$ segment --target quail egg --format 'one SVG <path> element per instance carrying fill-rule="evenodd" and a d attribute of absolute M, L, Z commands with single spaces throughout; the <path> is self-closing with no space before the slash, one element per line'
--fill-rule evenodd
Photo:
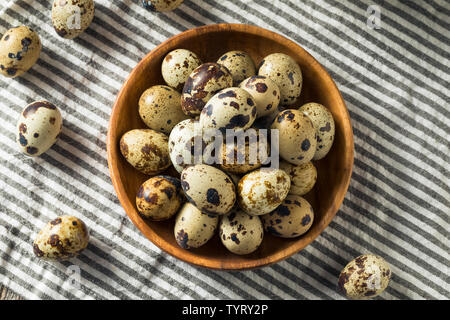
<path fill-rule="evenodd" d="M 234 254 L 243 255 L 249 254 L 257 250 L 263 241 L 264 232 L 261 220 L 258 216 L 251 216 L 240 210 L 233 210 L 230 214 L 223 216 L 219 226 L 219 235 L 222 242 L 225 247 Z"/>
<path fill-rule="evenodd" d="M 284 170 L 290 177 L 291 183 L 291 187 L 289 193 L 292 194 L 302 196 L 309 192 L 314 186 L 316 182 L 317 178 L 317 170 L 315 166 L 310 162 L 300 165 L 295 165 L 285 161 L 280 161 L 280 169 Z"/>
<path fill-rule="evenodd" d="M 171 11 L 175 9 L 182 4 L 184 0 L 142 0 L 142 3 L 144 7 L 148 10 L 153 11 L 164 12 Z"/>
<path fill-rule="evenodd" d="M 83 221 L 76 217 L 64 215 L 66 216 L 60 216 L 46 224 L 37 236 L 33 244 L 33 250 L 35 255 L 40 258 L 44 258 L 60 260 L 65 260 L 74 257 L 87 247 L 89 240 L 89 234 L 86 226 Z"/>
<path fill-rule="evenodd" d="M 3 36 L 0 41 L 0 71 L 3 76 L 10 78 L 14 78 L 21 75 L 30 69 L 36 62 L 39 58 L 42 47 L 39 35 L 32 29 L 26 26 L 20 26 L 8 30 Z"/>
<path fill-rule="evenodd" d="M 286 238 L 294 238 L 304 234 L 309 230 L 312 225 L 314 217 L 313 207 L 303 197 L 290 194 L 283 201 L 276 209 L 268 214 L 261 216 L 261 217 L 265 230 L 276 236 Z"/>
<path fill-rule="evenodd" d="M 180 103 L 181 95 L 174 89 L 170 87 L 162 85 L 156 85 L 146 90 L 141 96 L 139 102 L 139 114 L 144 123 L 150 128 L 154 130 L 169 134 L 175 125 L 181 121 L 188 118 L 182 111 Z"/>
<path fill-rule="evenodd" d="M 232 86 L 233 82 L 231 74 L 227 68 L 216 63 L 205 63 L 196 68 L 189 76 L 184 86 L 182 94 L 181 103 L 182 108 L 185 114 L 194 117 L 200 114 L 202 110 L 211 97 L 221 90 Z"/>
<path fill-rule="evenodd" d="M 308 103 L 299 108 L 299 110 L 308 116 L 311 120 L 313 124 L 316 129 L 317 137 L 317 142 L 316 151 L 314 155 L 313 160 L 319 160 L 323 158 L 327 155 L 331 148 L 334 140 L 335 132 L 335 123 L 333 117 L 331 113 L 327 108 L 320 104 L 316 103 Z"/>
<path fill-rule="evenodd" d="M 212 97 L 202 111 L 200 115 L 200 125 L 204 131 L 211 130 L 220 130 L 224 135 L 227 129 L 237 130 L 250 128 L 256 118 L 256 105 L 254 99 L 249 93 L 242 89 L 233 87 L 231 88 L 223 89 Z"/>
<path fill-rule="evenodd" d="M 183 197 L 180 180 L 174 177 L 168 176 L 155 176 L 144 182 L 140 187 L 136 197 L 136 205 L 140 214 L 145 218 L 155 221 L 167 220 L 174 216 L 183 202 Z"/>
<path fill-rule="evenodd" d="M 219 216 L 203 213 L 191 203 L 186 203 L 177 215 L 174 230 L 175 238 L 180 247 L 187 249 L 200 247 L 209 241 L 213 236 L 218 225 L 219 220 Z"/>
<path fill-rule="evenodd" d="M 279 87 L 281 94 L 280 104 L 284 105 L 291 105 L 295 103 L 300 95 L 303 81 L 301 68 L 295 60 L 286 54 L 278 53 L 267 55 L 260 64 L 259 67 L 258 75 L 267 77 L 274 81 Z"/>
<path fill-rule="evenodd" d="M 272 211 L 281 204 L 288 194 L 290 187 L 290 178 L 283 170 L 271 168 L 261 168 L 247 174 L 239 181 L 237 194 L 239 207 L 250 215 L 263 215 Z"/>
<path fill-rule="evenodd" d="M 276 110 L 279 104 L 280 100 L 280 90 L 277 84 L 273 81 L 267 77 L 263 76 L 253 76 L 244 80 L 240 85 L 240 87 L 250 93 L 254 99 L 256 103 L 257 113 L 257 118 L 270 115 Z"/>
<path fill-rule="evenodd" d="M 201 211 L 206 213 L 219 215 L 228 213 L 234 205 L 236 197 L 235 187 L 230 177 L 220 170 L 214 167 L 202 164 L 198 164 L 186 168 L 182 171 L 181 178 L 182 187 L 188 201 L 197 207 Z"/>
<path fill-rule="evenodd" d="M 165 170 L 171 165 L 168 148 L 168 138 L 165 134 L 149 129 L 135 129 L 125 133 L 120 140 L 120 150 L 125 159 L 135 168 L 145 174 L 150 175 L 155 175 Z"/>
<path fill-rule="evenodd" d="M 52 8 L 52 24 L 57 34 L 61 37 L 68 39 L 72 39 L 77 37 L 87 29 L 93 20 L 95 12 L 95 7 L 94 0 L 54 0 Z"/>
<path fill-rule="evenodd" d="M 164 59 L 161 67 L 162 75 L 166 83 L 170 86 L 181 92 L 184 86 L 186 81 L 191 73 L 202 63 L 196 54 L 188 50 L 182 49 L 176 49 L 167 54 Z"/>
<path fill-rule="evenodd" d="M 280 157 L 289 162 L 294 164 L 299 165 L 309 162 L 313 157 L 316 151 L 317 139 L 316 131 L 312 122 L 308 117 L 298 110 L 292 109 L 288 109 L 278 114 L 278 115 L 274 121 L 271 128 L 278 130 L 279 136 L 279 151 Z"/>
<path fill-rule="evenodd" d="M 46 101 L 38 101 L 30 104 L 23 110 L 17 124 L 17 131 L 16 140 L 21 151 L 29 156 L 38 156 L 47 151 L 56 141 L 61 131 L 63 121 L 59 109 L 51 103 Z"/>
<path fill-rule="evenodd" d="M 390 268 L 386 261 L 382 257 L 371 254 L 364 254 L 349 262 L 345 267 L 340 274 L 338 284 L 341 291 L 350 299 L 357 299 L 359 300 L 372 298 L 382 293 L 388 286 L 391 276 Z"/>
<path fill-rule="evenodd" d="M 217 63 L 226 67 L 230 72 L 232 76 L 233 80 L 233 86 L 237 86 L 245 79 L 256 74 L 256 68 L 254 63 L 252 59 L 249 54 L 243 51 L 230 51 L 221 56 L 218 60 Z"/>

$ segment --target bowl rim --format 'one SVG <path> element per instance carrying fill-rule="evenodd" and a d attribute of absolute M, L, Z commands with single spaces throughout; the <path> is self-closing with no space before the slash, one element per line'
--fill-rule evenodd
<path fill-rule="evenodd" d="M 341 206 L 350 183 L 354 162 L 354 139 L 350 116 L 341 92 L 327 71 L 317 60 L 297 43 L 277 33 L 264 28 L 252 25 L 227 23 L 205 25 L 184 31 L 168 39 L 157 46 L 142 58 L 130 73 L 120 89 L 111 111 L 107 135 L 107 160 L 112 182 L 118 198 L 128 217 L 144 236 L 163 251 L 180 260 L 195 266 L 216 270 L 231 271 L 239 271 L 257 268 L 274 264 L 283 260 L 302 250 L 316 239 L 330 223 Z M 272 39 L 287 47 L 302 51 L 307 63 L 312 65 L 323 73 L 325 79 L 338 94 L 338 103 L 345 109 L 344 118 L 344 123 L 348 124 L 350 136 L 345 137 L 350 144 L 349 151 L 345 156 L 345 163 L 350 164 L 345 181 L 344 187 L 338 191 L 333 201 L 334 205 L 329 208 L 325 218 L 321 222 L 318 231 L 305 242 L 297 242 L 285 249 L 277 252 L 268 257 L 245 261 L 240 261 L 236 267 L 229 263 L 225 264 L 202 257 L 195 256 L 192 260 L 189 254 L 178 255 L 179 250 L 174 250 L 152 232 L 146 224 L 140 223 L 128 211 L 135 210 L 133 204 L 129 201 L 124 185 L 120 179 L 119 167 L 113 161 L 112 145 L 116 143 L 116 136 L 112 133 L 111 124 L 117 121 L 119 104 L 129 82 L 137 72 L 144 60 L 150 59 L 171 43 L 177 41 L 180 37 L 189 38 L 201 34 L 213 32 L 224 32 L 228 31 L 243 32 Z"/>

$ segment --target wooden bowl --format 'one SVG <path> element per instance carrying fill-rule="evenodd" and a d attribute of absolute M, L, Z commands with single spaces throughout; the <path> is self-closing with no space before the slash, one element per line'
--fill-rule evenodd
<path fill-rule="evenodd" d="M 143 58 L 130 74 L 119 93 L 111 114 L 107 142 L 108 162 L 113 184 L 121 203 L 129 217 L 144 235 L 158 247 L 177 258 L 189 263 L 207 268 L 227 270 L 240 270 L 264 266 L 284 259 L 301 250 L 314 240 L 326 227 L 334 217 L 342 202 L 349 185 L 352 170 L 354 150 L 352 129 L 348 112 L 338 89 L 326 70 L 309 54 L 297 44 L 276 33 L 254 26 L 235 24 L 218 24 L 205 26 L 183 32 L 162 43 Z M 231 50 L 242 50 L 248 52 L 257 64 L 268 54 L 280 52 L 290 55 L 300 64 L 303 74 L 303 87 L 300 99 L 293 106 L 297 108 L 307 102 L 317 102 L 327 106 L 334 116 L 336 127 L 335 141 L 331 150 L 325 158 L 315 163 L 318 170 L 318 179 L 314 188 L 306 197 L 313 206 L 315 214 L 314 222 L 310 230 L 304 235 L 295 239 L 286 239 L 278 238 L 266 233 L 262 244 L 256 252 L 245 256 L 234 255 L 225 249 L 217 235 L 201 248 L 190 250 L 184 250 L 177 245 L 173 231 L 174 219 L 163 222 L 147 222 L 139 216 L 135 202 L 135 197 L 139 187 L 149 177 L 137 172 L 122 156 L 119 149 L 119 140 L 124 133 L 132 129 L 145 127 L 138 114 L 138 101 L 142 93 L 151 86 L 164 83 L 160 70 L 162 61 L 166 54 L 177 48 L 184 48 L 193 51 L 205 62 L 215 61 L 224 53 Z M 172 167 L 172 174 L 176 172 Z"/>

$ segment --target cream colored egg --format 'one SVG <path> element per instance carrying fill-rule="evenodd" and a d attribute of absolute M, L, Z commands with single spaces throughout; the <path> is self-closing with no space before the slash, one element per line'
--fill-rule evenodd
<path fill-rule="evenodd" d="M 196 54 L 191 51 L 184 49 L 177 49 L 170 52 L 166 55 L 164 59 L 161 67 L 162 75 L 166 83 L 170 86 L 181 92 L 189 76 L 196 68 L 202 64 L 201 60 L 200 60 Z"/>
<path fill-rule="evenodd" d="M 311 191 L 315 184 L 317 180 L 317 170 L 311 161 L 301 165 L 295 165 L 290 163 L 286 161 L 280 161 L 280 169 L 284 170 L 289 176 L 291 181 L 291 187 L 289 193 L 292 194 L 302 196 L 306 194 Z"/>
<path fill-rule="evenodd" d="M 168 138 L 165 134 L 149 129 L 135 129 L 125 133 L 120 140 L 120 150 L 125 159 L 135 168 L 145 174 L 151 175 L 155 175 L 165 170 L 171 165 L 168 147 Z"/>
<path fill-rule="evenodd" d="M 270 168 L 261 168 L 247 174 L 243 177 L 241 179 L 238 185 L 238 204 L 242 210 L 251 215 L 263 215 L 272 211 L 281 204 L 288 194 L 290 187 L 290 178 L 283 170 Z"/>
<path fill-rule="evenodd" d="M 219 222 L 219 216 L 203 213 L 191 203 L 186 203 L 182 208 L 177 215 L 174 230 L 175 238 L 180 247 L 185 249 L 198 248 L 207 243 L 214 235 Z"/>
<path fill-rule="evenodd" d="M 273 81 L 267 77 L 258 75 L 259 76 L 253 76 L 246 79 L 240 84 L 240 88 L 241 88 L 249 92 L 254 99 L 256 103 L 257 111 L 257 118 L 267 116 L 273 113 L 277 108 L 279 104 L 280 100 L 280 90 L 277 84 Z"/>
<path fill-rule="evenodd" d="M 29 156 L 38 156 L 47 151 L 56 141 L 62 129 L 63 120 L 59 109 L 51 103 L 46 101 L 38 101 L 30 104 L 23 110 L 17 124 L 17 129 L 16 140 L 19 147 L 22 152 Z"/>
<path fill-rule="evenodd" d="M 237 86 L 245 79 L 256 74 L 256 67 L 254 62 L 248 53 L 241 51 L 230 51 L 221 56 L 218 60 L 217 63 L 222 65 L 226 67 L 230 72 L 233 78 L 233 86 Z"/>
<path fill-rule="evenodd" d="M 39 36 L 34 30 L 26 26 L 19 26 L 6 31 L 0 41 L 0 71 L 3 76 L 10 78 L 18 77 L 30 69 L 36 62 L 39 58 L 41 52 L 42 46 Z"/>
<path fill-rule="evenodd" d="M 144 7 L 148 10 L 153 11 L 164 12 L 171 11 L 175 9 L 182 4 L 184 0 L 143 0 L 142 2 Z"/>
<path fill-rule="evenodd" d="M 335 123 L 332 115 L 330 111 L 324 106 L 320 104 L 316 103 L 308 103 L 299 108 L 299 110 L 308 116 L 311 120 L 313 124 L 316 129 L 317 137 L 317 142 L 316 151 L 313 160 L 319 160 L 323 158 L 327 155 L 331 148 L 333 144 L 335 135 Z"/>
<path fill-rule="evenodd" d="M 54 0 L 52 8 L 52 24 L 57 34 L 61 37 L 68 39 L 72 39 L 77 37 L 87 29 L 93 20 L 95 13 L 95 7 L 94 0 Z"/>
<path fill-rule="evenodd" d="M 222 242 L 225 247 L 234 254 L 243 255 L 249 254 L 257 250 L 261 244 L 264 236 L 264 230 L 260 218 L 257 216 L 252 216 L 240 210 L 236 210 L 222 217 L 219 227 L 219 235 Z"/>
<path fill-rule="evenodd" d="M 89 240 L 89 233 L 87 228 L 83 221 L 78 218 L 71 216 L 60 216 L 48 223 L 38 234 L 33 244 L 33 250 L 35 255 L 40 258 L 44 258 L 60 260 L 65 260 L 76 256 L 87 247 Z"/>

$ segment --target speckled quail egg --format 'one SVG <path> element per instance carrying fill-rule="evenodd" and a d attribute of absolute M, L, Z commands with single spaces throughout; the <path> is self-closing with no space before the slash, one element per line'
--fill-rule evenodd
<path fill-rule="evenodd" d="M 199 248 L 210 240 L 214 234 L 219 222 L 219 216 L 205 213 L 203 213 L 191 203 L 186 203 L 177 215 L 174 230 L 175 238 L 178 244 L 184 249 Z"/>
<path fill-rule="evenodd" d="M 280 100 L 280 91 L 277 84 L 273 81 L 267 77 L 263 76 L 253 76 L 246 79 L 240 84 L 240 87 L 250 93 L 254 99 L 256 103 L 257 113 L 257 118 L 258 118 L 272 114 L 277 108 L 279 104 Z"/>
<path fill-rule="evenodd" d="M 182 4 L 184 0 L 142 0 L 142 3 L 144 7 L 148 10 L 153 11 L 164 12 L 171 11 L 175 9 Z"/>
<path fill-rule="evenodd" d="M 237 130 L 250 128 L 256 118 L 256 105 L 252 96 L 246 91 L 240 88 L 231 87 L 220 91 L 211 98 L 200 114 L 200 124 L 203 130 L 220 130 L 224 135 L 227 129 Z"/>
<path fill-rule="evenodd" d="M 226 67 L 230 72 L 232 76 L 233 80 L 233 86 L 237 86 L 245 79 L 256 74 L 256 67 L 254 62 L 248 53 L 241 51 L 230 51 L 221 56 L 218 60 L 217 63 Z"/>
<path fill-rule="evenodd" d="M 3 36 L 0 41 L 0 71 L 3 76 L 10 78 L 14 78 L 21 75 L 30 69 L 36 62 L 39 58 L 42 47 L 39 35 L 32 29 L 26 26 L 20 26 L 8 30 Z"/>
<path fill-rule="evenodd" d="M 196 54 L 191 51 L 184 49 L 176 49 L 167 54 L 164 59 L 161 68 L 163 78 L 166 83 L 170 86 L 181 92 L 189 76 L 196 68 L 202 64 L 201 60 L 200 60 Z"/>
<path fill-rule="evenodd" d="M 280 104 L 285 105 L 291 105 L 296 102 L 301 93 L 303 81 L 302 72 L 300 67 L 296 61 L 288 55 L 280 53 L 275 53 L 266 56 L 260 64 L 259 67 L 258 75 L 267 77 L 274 81 L 279 87 L 281 94 Z"/>
<path fill-rule="evenodd" d="M 182 187 L 188 201 L 197 207 L 201 211 L 206 213 L 219 215 L 228 213 L 234 205 L 236 198 L 236 193 L 234 184 L 229 176 L 217 168 L 208 165 L 198 164 L 184 169 L 181 174 L 181 181 Z"/>
<path fill-rule="evenodd" d="M 87 29 L 93 20 L 95 12 L 95 7 L 94 0 L 54 0 L 52 8 L 52 24 L 57 34 L 61 37 L 68 39 L 72 39 L 77 37 Z"/>
<path fill-rule="evenodd" d="M 390 268 L 386 261 L 381 257 L 373 254 L 364 254 L 349 262 L 345 267 L 340 274 L 338 284 L 340 289 L 348 298 L 355 299 L 368 299 L 379 295 L 386 289 L 389 283 L 391 276 Z"/>
<path fill-rule="evenodd" d="M 180 103 L 181 95 L 174 89 L 170 87 L 162 85 L 156 85 L 146 90 L 141 96 L 139 102 L 139 114 L 144 123 L 150 128 L 154 130 L 169 134 L 175 125 L 181 121 L 189 118 L 182 111 Z"/>
<path fill-rule="evenodd" d="M 316 103 L 308 103 L 299 108 L 299 110 L 308 116 L 312 120 L 313 124 L 316 129 L 317 137 L 317 142 L 316 151 L 314 155 L 313 160 L 319 160 L 323 158 L 327 155 L 331 148 L 334 140 L 335 132 L 335 123 L 333 117 L 331 113 L 327 108 L 320 104 Z"/>
<path fill-rule="evenodd" d="M 243 255 L 249 254 L 257 250 L 261 244 L 263 239 L 264 233 L 262 222 L 258 216 L 252 216 L 247 214 L 241 210 L 234 210 L 229 214 L 222 217 L 219 226 L 219 235 L 222 242 L 225 247 L 234 254 Z"/>
<path fill-rule="evenodd" d="M 142 184 L 139 189 L 136 198 L 136 205 L 141 216 L 149 219 L 155 221 L 167 220 L 174 216 L 183 202 L 184 197 L 182 193 L 181 184 L 180 180 L 177 178 L 169 176 L 156 176 L 149 179 Z"/>
<path fill-rule="evenodd" d="M 63 121 L 59 109 L 51 103 L 46 101 L 38 101 L 30 104 L 23 110 L 17 124 L 17 131 L 16 140 L 21 151 L 29 156 L 38 156 L 47 151 L 56 141 L 61 131 Z"/>
<path fill-rule="evenodd" d="M 271 128 L 278 130 L 279 136 L 279 153 L 281 158 L 291 163 L 299 165 L 309 162 L 315 154 L 317 142 L 317 134 L 312 122 L 306 115 L 299 111 L 294 109 L 288 109 L 278 114 L 273 123 Z"/>
<path fill-rule="evenodd" d="M 66 215 L 58 217 L 46 224 L 37 236 L 33 244 L 33 250 L 35 255 L 40 258 L 44 258 L 60 260 L 65 260 L 74 257 L 87 247 L 89 240 L 89 233 L 87 228 L 83 221 L 75 217 Z"/>
<path fill-rule="evenodd" d="M 135 129 L 125 133 L 121 138 L 120 143 L 120 150 L 125 159 L 135 168 L 145 174 L 151 175 L 155 175 L 165 170 L 171 165 L 168 148 L 168 138 L 165 134 L 149 129 Z"/>
<path fill-rule="evenodd" d="M 231 87 L 233 82 L 231 74 L 226 67 L 223 66 L 216 63 L 205 63 L 196 68 L 189 76 L 185 84 L 182 92 L 181 105 L 184 112 L 186 114 L 193 117 L 200 114 L 202 110 L 211 97 L 221 90 L 225 88 Z"/>
<path fill-rule="evenodd" d="M 284 170 L 290 177 L 291 183 L 291 187 L 289 193 L 292 194 L 302 196 L 309 192 L 314 186 L 317 180 L 317 170 L 315 166 L 310 162 L 300 165 L 295 165 L 285 161 L 280 161 L 280 169 Z"/>
<path fill-rule="evenodd" d="M 294 238 L 302 235 L 308 231 L 312 225 L 314 218 L 314 213 L 312 207 L 307 200 L 300 196 L 289 194 L 276 209 L 268 214 L 261 216 L 261 217 L 265 230 L 276 236 L 286 238 Z"/>
<path fill-rule="evenodd" d="M 290 178 L 283 170 L 271 168 L 261 168 L 247 174 L 239 181 L 237 194 L 238 196 L 238 203 L 241 209 L 251 215 L 263 215 L 272 211 L 281 204 L 288 194 L 290 187 Z"/>

